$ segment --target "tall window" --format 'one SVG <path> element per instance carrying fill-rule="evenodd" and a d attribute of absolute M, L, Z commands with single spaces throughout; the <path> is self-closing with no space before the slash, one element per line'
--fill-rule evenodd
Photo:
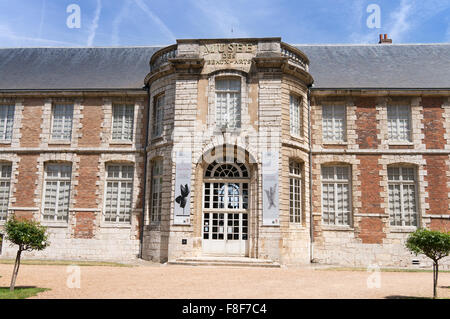
<path fill-rule="evenodd" d="M 153 126 L 152 137 L 156 138 L 161 136 L 163 132 L 163 117 L 164 113 L 165 97 L 164 95 L 160 95 L 156 97 L 155 96 L 155 100 L 153 114 Z"/>
<path fill-rule="evenodd" d="M 71 165 L 63 164 L 45 164 L 44 190 L 43 219 L 46 221 L 67 222 L 68 218 L 70 198 L 71 178 Z"/>
<path fill-rule="evenodd" d="M 58 104 L 53 105 L 53 109 L 52 132 L 52 140 L 71 140 L 72 129 L 73 113 L 73 105 L 69 104 Z"/>
<path fill-rule="evenodd" d="M 346 139 L 345 128 L 346 130 L 346 107 L 343 105 L 324 105 L 322 109 L 322 113 L 323 121 L 322 125 L 323 127 L 323 140 L 326 142 L 344 142 Z"/>
<path fill-rule="evenodd" d="M 388 107 L 388 137 L 390 141 L 399 142 L 410 142 L 410 133 L 411 129 L 410 122 L 410 107 L 406 105 L 395 105 Z"/>
<path fill-rule="evenodd" d="M 302 207 L 301 202 L 302 202 L 301 193 L 301 164 L 295 161 L 290 161 L 289 165 L 289 169 L 290 175 L 289 174 L 290 182 L 290 223 L 301 223 L 301 211 Z"/>
<path fill-rule="evenodd" d="M 151 196 L 151 222 L 155 223 L 159 223 L 161 220 L 162 198 L 162 192 L 163 170 L 163 160 L 157 160 L 153 162 L 152 173 Z"/>
<path fill-rule="evenodd" d="M 351 208 L 350 199 L 350 168 L 347 166 L 322 166 L 322 192 L 323 214 L 323 223 L 330 225 L 350 225 L 350 212 Z"/>
<path fill-rule="evenodd" d="M 290 97 L 290 131 L 292 135 L 299 136 L 301 135 L 301 119 L 300 98 L 296 96 L 292 95 Z"/>
<path fill-rule="evenodd" d="M 107 168 L 106 189 L 105 204 L 105 222 L 129 223 L 131 219 L 132 205 L 132 198 L 134 169 L 132 165 L 108 165 Z"/>
<path fill-rule="evenodd" d="M 0 221 L 5 221 L 7 218 L 9 202 L 10 185 L 11 175 L 11 165 L 6 163 L 0 163 Z"/>
<path fill-rule="evenodd" d="M 0 141 L 7 141 L 11 140 L 12 136 L 12 131 L 14 119 L 14 105 L 0 105 Z"/>
<path fill-rule="evenodd" d="M 417 216 L 416 193 L 416 175 L 414 167 L 400 167 L 388 167 L 388 180 L 390 225 L 395 226 L 417 226 Z"/>
<path fill-rule="evenodd" d="M 241 83 L 240 79 L 232 79 L 228 78 L 226 79 L 216 79 L 216 124 L 218 127 L 239 128 L 241 127 Z"/>
<path fill-rule="evenodd" d="M 113 104 L 113 117 L 112 138 L 113 140 L 122 141 L 132 141 L 133 137 L 134 119 L 134 105 L 120 104 Z"/>

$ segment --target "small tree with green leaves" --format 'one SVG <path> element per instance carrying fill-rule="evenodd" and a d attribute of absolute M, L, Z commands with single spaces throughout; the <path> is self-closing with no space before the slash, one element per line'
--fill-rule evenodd
<path fill-rule="evenodd" d="M 422 254 L 433 260 L 433 298 L 437 298 L 437 287 L 439 267 L 439 260 L 449 255 L 450 251 L 450 232 L 445 233 L 437 231 L 433 231 L 425 229 L 418 229 L 407 238 L 406 246 L 409 250 L 417 255 Z"/>
<path fill-rule="evenodd" d="M 5 223 L 6 239 L 12 243 L 19 246 L 17 253 L 10 285 L 10 290 L 14 291 L 15 284 L 20 266 L 21 255 L 23 251 L 42 250 L 46 248 L 49 244 L 47 240 L 46 228 L 39 223 L 34 221 L 24 220 L 18 220 L 14 216 Z"/>

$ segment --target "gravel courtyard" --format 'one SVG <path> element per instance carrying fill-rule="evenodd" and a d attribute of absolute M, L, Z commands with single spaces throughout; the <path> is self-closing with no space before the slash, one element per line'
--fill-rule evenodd
<path fill-rule="evenodd" d="M 236 298 L 240 299 L 263 298 L 383 298 L 410 297 L 430 297 L 432 293 L 432 274 L 423 272 L 379 272 L 380 288 L 368 288 L 367 280 L 371 273 L 364 271 L 351 271 L 314 269 L 309 267 L 253 268 L 161 265 L 157 264 L 147 264 L 131 267 L 91 266 L 80 266 L 81 275 L 80 288 L 68 288 L 67 281 L 69 275 L 67 266 L 41 265 L 22 265 L 18 277 L 17 286 L 34 286 L 52 289 L 33 298 L 172 298 L 176 299 L 197 298 Z M 438 297 L 450 298 L 450 273 L 440 273 Z M 0 287 L 8 287 L 13 265 L 0 264 Z"/>

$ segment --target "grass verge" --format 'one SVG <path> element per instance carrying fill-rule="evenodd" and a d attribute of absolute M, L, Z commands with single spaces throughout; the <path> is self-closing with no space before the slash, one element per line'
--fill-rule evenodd
<path fill-rule="evenodd" d="M 432 270 L 430 269 L 419 269 L 399 268 L 380 268 L 379 270 L 382 272 L 432 272 Z M 357 267 L 331 267 L 327 268 L 318 268 L 314 270 L 329 271 L 367 271 L 367 268 Z M 439 273 L 450 273 L 450 270 L 439 270 Z"/>
<path fill-rule="evenodd" d="M 9 287 L 0 287 L 0 299 L 24 299 L 35 296 L 39 293 L 50 290 L 50 289 L 46 288 L 28 287 L 16 287 L 14 291 L 10 292 Z"/>
<path fill-rule="evenodd" d="M 133 265 L 119 263 L 113 262 L 108 262 L 86 261 L 75 261 L 53 260 L 21 260 L 21 265 L 67 265 L 90 266 L 99 266 L 122 267 L 133 267 Z M 14 264 L 15 260 L 13 259 L 0 259 L 0 264 Z"/>

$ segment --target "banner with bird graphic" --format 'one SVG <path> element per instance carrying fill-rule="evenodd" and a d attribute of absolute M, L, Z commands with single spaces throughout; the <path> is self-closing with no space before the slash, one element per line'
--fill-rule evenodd
<path fill-rule="evenodd" d="M 279 152 L 273 150 L 271 151 L 266 151 L 262 153 L 262 167 L 263 209 L 263 225 L 279 225 L 279 185 L 278 162 Z"/>
<path fill-rule="evenodd" d="M 175 192 L 174 215 L 174 224 L 183 225 L 190 224 L 190 205 L 191 183 L 191 173 L 192 165 L 191 152 L 183 151 L 178 151 L 176 154 L 176 171 Z"/>

